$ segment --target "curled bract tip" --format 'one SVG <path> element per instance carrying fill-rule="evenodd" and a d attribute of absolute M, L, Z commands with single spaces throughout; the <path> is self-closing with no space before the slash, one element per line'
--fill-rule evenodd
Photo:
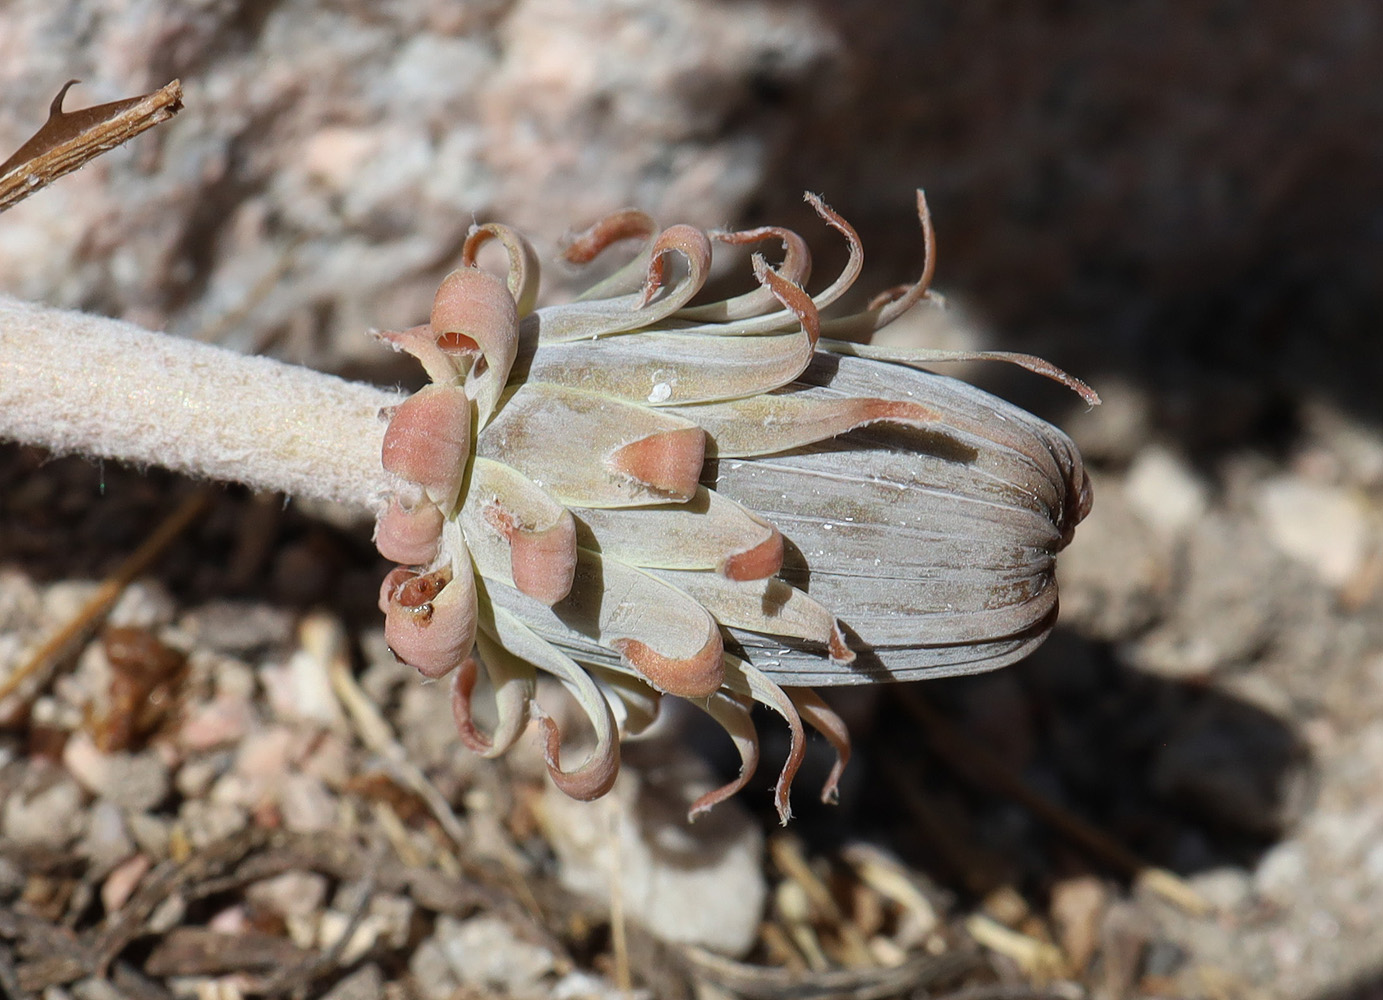
<path fill-rule="evenodd" d="M 484 516 L 505 538 L 511 547 L 510 568 L 514 586 L 521 592 L 550 606 L 567 597 L 574 583 L 577 555 L 575 523 L 570 511 L 563 509 L 552 523 L 542 526 L 527 526 L 496 502 L 485 507 Z"/>
<path fill-rule="evenodd" d="M 784 555 L 784 540 L 780 532 L 769 524 L 767 537 L 752 547 L 728 555 L 719 565 L 718 571 L 729 580 L 742 581 L 767 579 L 777 575 L 782 567 Z"/>
<path fill-rule="evenodd" d="M 619 764 L 619 745 L 614 739 L 598 745 L 580 766 L 570 771 L 563 770 L 561 762 L 561 735 L 556 724 L 550 717 L 544 715 L 537 718 L 543 733 L 544 760 L 551 779 L 565 794 L 582 801 L 590 801 L 605 795 L 612 787 L 618 776 Z"/>
<path fill-rule="evenodd" d="M 563 258 L 572 264 L 585 264 L 593 260 L 609 246 L 627 239 L 651 239 L 658 230 L 655 221 L 644 212 L 634 209 L 627 209 L 606 216 L 587 229 L 571 238 L 561 253 Z"/>
<path fill-rule="evenodd" d="M 382 464 L 386 470 L 423 487 L 431 501 L 444 511 L 450 510 L 456 502 L 470 450 L 470 400 L 460 386 L 431 384 L 420 390 L 397 407 L 386 430 L 383 443 Z"/>
<path fill-rule="evenodd" d="M 653 491 L 669 499 L 687 501 L 695 495 L 705 458 L 705 434 L 700 427 L 691 426 L 657 432 L 618 447 L 607 460 L 611 469 L 638 481 Z"/>
<path fill-rule="evenodd" d="M 492 239 L 500 241 L 508 256 L 507 288 L 515 302 L 518 316 L 523 317 L 532 312 L 538 295 L 540 267 L 532 246 L 520 233 L 508 226 L 492 223 L 472 226 L 463 245 L 461 263 L 464 268 L 476 268 L 479 248 Z"/>
<path fill-rule="evenodd" d="M 699 698 L 708 697 L 719 689 L 724 679 L 723 644 L 719 632 L 715 631 L 700 649 L 688 656 L 677 656 L 661 652 L 640 639 L 614 639 L 611 644 L 623 660 L 658 691 L 686 698 Z"/>
<path fill-rule="evenodd" d="M 449 566 L 423 575 L 405 567 L 398 567 L 387 575 L 380 591 L 380 607 L 385 613 L 385 637 L 390 649 L 399 659 L 430 679 L 444 676 L 459 665 L 474 646 L 477 616 L 474 583 L 469 572 L 454 574 Z"/>
<path fill-rule="evenodd" d="M 733 780 L 699 797 L 691 806 L 688 813 L 689 823 L 720 803 L 730 798 L 746 786 L 757 770 L 760 753 L 758 734 L 751 715 L 752 700 L 721 691 L 707 699 L 702 707 L 721 727 L 731 739 L 740 758 L 739 772 Z"/>
<path fill-rule="evenodd" d="M 410 508 L 404 506 L 398 497 L 391 497 L 385 510 L 377 520 L 374 539 L 378 552 L 389 560 L 408 565 L 420 565 L 430 563 L 439 553 L 444 518 L 440 510 L 435 504 L 425 501 Z"/>

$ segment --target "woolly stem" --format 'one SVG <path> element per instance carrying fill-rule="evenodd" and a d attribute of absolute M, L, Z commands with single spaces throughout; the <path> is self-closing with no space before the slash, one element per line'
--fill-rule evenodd
<path fill-rule="evenodd" d="M 148 331 L 124 322 L 33 305 L 0 295 L 0 438 L 41 446 L 57 453 L 76 453 L 145 465 L 157 465 L 198 477 L 244 483 L 258 489 L 342 502 L 376 511 L 395 484 L 380 464 L 384 424 L 379 411 L 402 401 L 396 393 L 260 357 L 247 357 L 216 347 Z"/>

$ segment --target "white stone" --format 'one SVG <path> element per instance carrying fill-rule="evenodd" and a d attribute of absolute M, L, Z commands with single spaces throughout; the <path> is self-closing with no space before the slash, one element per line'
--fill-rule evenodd
<path fill-rule="evenodd" d="M 6 799 L 0 819 L 0 830 L 4 838 L 19 844 L 40 845 L 56 849 L 66 844 L 81 832 L 83 817 L 81 810 L 83 799 L 82 791 L 74 781 L 64 777 L 38 792 L 27 795 L 21 792 L 11 793 Z"/>
<path fill-rule="evenodd" d="M 550 995 L 553 1000 L 651 1000 L 652 994 L 646 990 L 624 991 L 608 980 L 600 976 L 580 970 L 574 970 L 561 978 L 553 985 Z M 699 996 L 708 996 L 706 992 L 700 992 Z"/>
<path fill-rule="evenodd" d="M 1254 886 L 1258 893 L 1264 897 L 1285 905 L 1290 905 L 1303 891 L 1308 875 L 1307 853 L 1302 844 L 1294 841 L 1286 841 L 1276 845 L 1264 854 L 1254 875 Z"/>
<path fill-rule="evenodd" d="M 155 628 L 166 625 L 173 621 L 177 609 L 172 597 L 161 583 L 151 580 L 136 580 L 124 589 L 108 617 L 109 625 L 144 628 Z"/>
<path fill-rule="evenodd" d="M 256 883 L 248 888 L 246 894 L 249 901 L 283 917 L 315 915 L 325 902 L 328 886 L 326 877 L 312 872 L 291 871 Z"/>
<path fill-rule="evenodd" d="M 702 763 L 683 750 L 668 751 L 682 755 L 640 773 L 626 763 L 612 792 L 597 802 L 577 802 L 550 785 L 541 804 L 544 829 L 558 857 L 561 883 L 607 907 L 614 891 L 620 894 L 626 914 L 666 941 L 702 946 L 738 957 L 754 944 L 767 892 L 762 869 L 763 840 L 760 829 L 734 800 L 723 803 L 691 825 L 686 819 L 687 808 L 701 794 L 714 788 Z"/>
<path fill-rule="evenodd" d="M 166 798 L 171 788 L 171 775 L 167 764 L 156 751 L 148 750 L 137 753 L 120 753 L 102 754 L 84 730 L 71 735 L 64 747 L 63 765 L 92 795 L 102 797 L 131 812 L 144 812 L 152 809 Z"/>
<path fill-rule="evenodd" d="M 498 917 L 486 914 L 461 921 L 446 915 L 439 916 L 435 937 L 453 974 L 466 986 L 517 993 L 536 983 L 555 968 L 555 957 L 545 949 L 519 939 L 512 928 Z"/>
<path fill-rule="evenodd" d="M 1219 867 L 1193 875 L 1190 880 L 1193 889 L 1219 913 L 1236 913 L 1250 900 L 1254 890 L 1253 880 L 1247 872 L 1238 867 Z"/>
<path fill-rule="evenodd" d="M 1321 581 L 1332 587 L 1343 586 L 1358 574 L 1369 552 L 1371 528 L 1366 512 L 1359 498 L 1343 488 L 1290 477 L 1279 477 L 1260 484 L 1257 506 L 1270 540 L 1282 552 L 1312 569 Z"/>
<path fill-rule="evenodd" d="M 422 941 L 409 958 L 409 971 L 424 1000 L 450 1000 L 461 985 L 450 965 L 446 954 L 435 935 Z"/>
<path fill-rule="evenodd" d="M 1127 473 L 1124 485 L 1125 494 L 1131 506 L 1154 529 L 1165 535 L 1175 535 L 1188 528 L 1206 512 L 1209 497 L 1207 486 L 1181 458 L 1168 450 L 1154 446 L 1140 451 Z"/>
<path fill-rule="evenodd" d="M 101 799 L 94 803 L 88 814 L 87 830 L 79 847 L 80 853 L 89 859 L 95 868 L 106 870 L 114 867 L 135 853 L 135 846 L 127 828 L 120 808 L 108 799 Z"/>
<path fill-rule="evenodd" d="M 336 800 L 322 781 L 312 776 L 298 773 L 285 775 L 279 787 L 278 799 L 280 812 L 286 829 L 301 833 L 321 832 L 329 830 L 335 826 L 338 814 Z"/>

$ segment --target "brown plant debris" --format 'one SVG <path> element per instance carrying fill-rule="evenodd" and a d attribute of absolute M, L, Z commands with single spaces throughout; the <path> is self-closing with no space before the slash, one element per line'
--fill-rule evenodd
<path fill-rule="evenodd" d="M 130 582 L 147 571 L 175 540 L 209 508 L 210 492 L 202 489 L 188 496 L 107 579 L 72 619 L 64 623 L 35 651 L 0 684 L 0 704 L 19 691 L 26 680 L 47 670 L 77 648 L 101 622 Z"/>
<path fill-rule="evenodd" d="M 0 166 L 0 213 L 64 175 L 77 169 L 94 158 L 173 116 L 182 108 L 181 82 L 176 79 L 153 93 L 73 111 L 64 111 L 62 105 L 68 90 L 79 81 L 71 80 L 62 87 L 50 106 L 49 118 L 40 129 Z"/>

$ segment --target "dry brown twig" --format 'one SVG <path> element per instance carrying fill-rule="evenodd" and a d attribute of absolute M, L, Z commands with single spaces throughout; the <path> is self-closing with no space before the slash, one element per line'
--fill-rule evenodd
<path fill-rule="evenodd" d="M 51 103 L 48 121 L 0 167 L 0 213 L 59 178 L 152 127 L 171 118 L 182 108 L 180 80 L 176 80 L 149 94 L 74 111 L 64 111 L 62 105 L 68 90 L 79 81 L 71 80 L 64 85 Z"/>
<path fill-rule="evenodd" d="M 898 967 L 838 970 L 815 973 L 801 973 L 786 969 L 757 966 L 724 957 L 695 946 L 689 946 L 681 952 L 692 974 L 722 990 L 752 1000 L 876 1000 L 944 986 L 964 976 L 980 963 L 975 951 L 957 950 L 940 955 L 916 954 Z"/>
<path fill-rule="evenodd" d="M 100 586 L 73 618 L 66 622 L 5 679 L 0 682 L 0 705 L 17 692 L 25 680 L 43 671 L 70 652 L 98 626 L 130 583 L 149 568 L 163 553 L 210 505 L 211 492 L 204 488 L 188 496 Z"/>

